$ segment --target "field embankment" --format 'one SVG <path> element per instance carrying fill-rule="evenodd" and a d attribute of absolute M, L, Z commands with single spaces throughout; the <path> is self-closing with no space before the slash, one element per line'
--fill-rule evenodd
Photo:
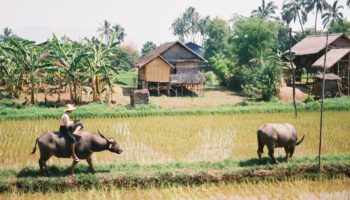
<path fill-rule="evenodd" d="M 128 106 L 122 106 L 110 107 L 104 104 L 96 104 L 96 103 L 80 106 L 73 114 L 81 118 L 120 117 L 134 117 L 157 116 L 170 116 L 174 115 L 178 116 L 185 115 L 197 115 L 220 114 L 258 113 L 267 113 L 292 112 L 294 108 L 291 103 L 284 103 L 276 101 L 268 102 L 253 102 L 243 101 L 243 102 L 236 104 L 225 105 L 213 107 L 204 107 L 178 110 L 174 109 L 164 109 L 152 104 L 148 105 L 142 105 L 135 108 Z M 63 108 L 50 108 L 43 106 L 39 106 L 25 107 L 10 100 L 0 100 L 0 120 L 12 120 L 35 119 L 56 119 L 63 113 Z M 350 96 L 344 96 L 339 98 L 327 99 L 324 102 L 324 109 L 327 111 L 350 111 Z M 303 103 L 298 103 L 297 106 L 299 111 L 318 111 L 320 108 L 320 102 L 316 101 L 305 104 Z"/>
<path fill-rule="evenodd" d="M 219 162 L 182 163 L 175 163 L 151 165 L 128 164 L 126 165 L 102 165 L 97 167 L 97 174 L 88 174 L 88 166 L 79 166 L 76 176 L 68 176 L 65 172 L 65 168 L 55 166 L 51 167 L 51 175 L 47 177 L 40 175 L 37 168 L 28 167 L 18 171 L 8 169 L 4 169 L 0 171 L 1 180 L 0 185 L 0 193 L 17 191 L 22 192 L 51 192 L 55 191 L 60 192 L 74 189 L 84 189 L 101 188 L 107 186 L 122 188 L 139 188 L 198 185 L 212 183 L 249 183 L 283 181 L 292 180 L 299 180 L 305 178 L 314 180 L 321 179 L 341 178 L 348 176 L 350 179 L 350 154 L 343 154 L 335 156 L 326 156 L 322 158 L 323 167 L 321 175 L 318 172 L 317 163 L 315 159 L 305 158 L 297 158 L 291 163 L 285 163 L 278 165 L 273 165 L 267 164 L 267 159 L 264 160 L 265 165 L 259 165 L 257 159 L 238 161 L 227 160 Z"/>

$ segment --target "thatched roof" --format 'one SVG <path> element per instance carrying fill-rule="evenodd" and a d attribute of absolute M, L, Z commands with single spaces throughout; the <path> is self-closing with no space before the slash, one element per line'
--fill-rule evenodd
<path fill-rule="evenodd" d="M 325 67 L 327 68 L 331 68 L 333 66 L 339 61 L 346 55 L 350 52 L 350 49 L 333 49 L 328 52 L 327 51 L 326 59 L 326 63 Z M 324 64 L 324 61 L 325 55 L 324 55 L 320 57 L 316 62 L 312 64 L 312 67 L 323 68 Z"/>
<path fill-rule="evenodd" d="M 333 73 L 328 73 L 326 74 L 325 75 L 325 80 L 341 80 L 341 78 L 337 75 Z M 318 73 L 314 76 L 316 76 L 316 78 L 323 80 L 323 75 L 322 73 Z"/>
<path fill-rule="evenodd" d="M 159 46 L 155 49 L 149 53 L 144 57 L 138 60 L 135 65 L 138 68 L 140 68 L 148 63 L 157 57 L 160 56 L 166 51 L 173 46 L 177 44 L 183 47 L 198 57 L 199 59 L 204 61 L 205 63 L 206 61 L 206 59 L 205 59 L 193 51 L 185 45 L 182 43 L 178 41 L 174 42 L 168 42 L 163 44 Z M 163 57 L 162 59 L 164 59 Z"/>
<path fill-rule="evenodd" d="M 304 55 L 316 54 L 320 52 L 324 49 L 325 49 L 326 41 L 326 36 L 324 35 L 311 35 L 313 36 L 308 36 L 306 37 L 291 48 L 291 51 L 295 53 L 295 55 L 299 56 Z M 330 45 L 339 38 L 343 37 L 350 41 L 350 38 L 343 34 L 330 34 L 328 38 L 328 44 Z"/>

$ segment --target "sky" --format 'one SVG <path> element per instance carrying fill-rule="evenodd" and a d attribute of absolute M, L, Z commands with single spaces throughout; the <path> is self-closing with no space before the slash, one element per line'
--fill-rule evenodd
<path fill-rule="evenodd" d="M 66 35 L 72 39 L 77 40 L 87 37 L 98 36 L 97 29 L 102 26 L 102 21 L 107 20 L 113 24 L 119 24 L 125 28 L 126 36 L 124 43 L 140 50 L 143 44 L 149 41 L 159 44 L 170 41 L 174 41 L 178 38 L 173 36 L 170 28 L 173 21 L 183 13 L 190 6 L 194 7 L 201 16 L 209 16 L 213 18 L 217 16 L 228 21 L 234 14 L 246 16 L 250 16 L 251 11 L 261 5 L 261 0 L 152 0 L 0 0 L 0 32 L 6 27 L 11 28 L 15 34 L 27 39 L 33 40 L 39 43 L 45 41 L 54 33 L 58 36 Z M 343 13 L 345 18 L 350 19 L 350 8 L 345 6 L 345 0 L 339 0 L 339 3 L 344 6 Z M 307 27 L 313 27 L 314 17 L 311 13 Z M 274 0 L 275 4 L 279 7 L 278 14 L 284 0 Z M 292 24 L 292 29 L 300 29 L 299 24 Z M 319 19 L 318 28 L 322 27 L 321 20 Z M 333 0 L 328 1 L 333 4 Z"/>

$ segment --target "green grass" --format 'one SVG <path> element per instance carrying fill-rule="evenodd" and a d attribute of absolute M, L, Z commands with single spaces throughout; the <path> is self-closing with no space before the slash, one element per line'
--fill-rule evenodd
<path fill-rule="evenodd" d="M 279 102 L 280 101 L 262 102 L 250 102 L 245 101 L 234 105 L 229 105 L 207 108 L 196 108 L 180 110 L 161 109 L 154 105 L 140 105 L 135 108 L 128 106 L 109 107 L 103 104 L 94 103 L 87 105 L 79 106 L 74 114 L 82 118 L 118 117 L 164 116 L 183 115 L 197 115 L 220 114 L 251 113 L 268 113 L 289 112 L 293 112 L 293 105 Z M 10 100 L 0 100 L 0 120 L 12 120 L 35 119 L 56 119 L 63 113 L 63 108 L 49 108 L 41 106 L 23 107 L 25 106 L 18 105 Z M 350 111 L 350 96 L 344 96 L 339 98 L 327 99 L 324 102 L 324 111 Z M 297 103 L 298 111 L 318 111 L 320 108 L 320 103 L 316 101 L 307 104 L 301 103 Z"/>
<path fill-rule="evenodd" d="M 137 85 L 137 72 L 131 71 L 126 71 L 128 72 L 122 71 L 120 72 L 119 72 L 118 76 L 118 80 L 119 84 L 123 87 L 136 87 Z"/>
<path fill-rule="evenodd" d="M 103 165 L 97 166 L 98 174 L 89 174 L 86 165 L 80 165 L 76 171 L 76 176 L 70 176 L 65 173 L 65 167 L 59 166 L 51 166 L 51 176 L 41 176 L 36 167 L 32 167 L 24 168 L 18 172 L 10 169 L 0 170 L 0 174 L 2 174 L 2 182 L 0 182 L 0 192 L 10 192 L 16 190 L 24 192 L 63 191 L 70 190 L 72 187 L 85 189 L 98 188 L 110 185 L 119 188 L 141 188 L 198 185 L 212 183 L 240 183 L 244 182 L 249 183 L 282 181 L 292 179 L 297 180 L 307 178 L 307 179 L 330 178 L 349 176 L 350 158 L 350 154 L 341 154 L 322 157 L 323 169 L 320 177 L 318 174 L 316 159 L 308 157 L 296 158 L 290 163 L 284 163 L 277 165 L 269 164 L 269 159 L 264 159 L 265 165 L 259 165 L 257 159 L 237 161 L 227 160 L 219 162 L 177 163 L 150 165 L 129 164 L 113 165 Z"/>

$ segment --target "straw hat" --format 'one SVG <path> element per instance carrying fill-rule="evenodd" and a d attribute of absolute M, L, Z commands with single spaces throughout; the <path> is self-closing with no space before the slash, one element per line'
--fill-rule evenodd
<path fill-rule="evenodd" d="M 71 104 L 67 104 L 65 110 L 65 112 L 70 111 L 74 111 L 76 108 Z"/>

